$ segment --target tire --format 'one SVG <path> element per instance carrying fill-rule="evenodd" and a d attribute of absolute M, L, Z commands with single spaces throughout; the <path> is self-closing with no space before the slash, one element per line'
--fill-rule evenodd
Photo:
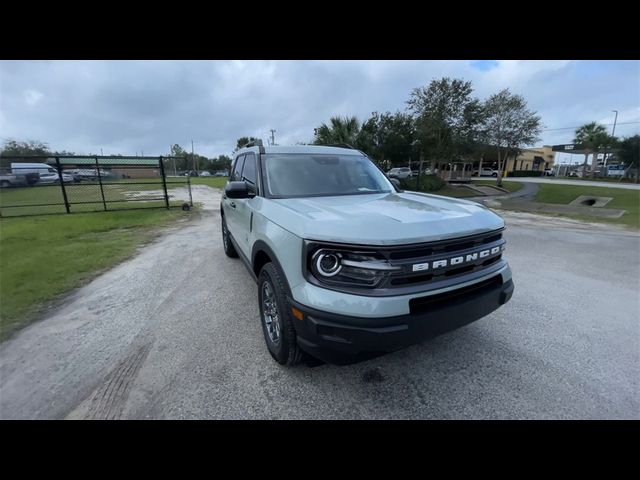
<path fill-rule="evenodd" d="M 222 214 L 222 235 L 224 251 L 227 256 L 231 258 L 237 258 L 238 254 L 231 240 L 229 232 L 227 228 L 225 217 Z"/>
<path fill-rule="evenodd" d="M 2 180 L 4 181 L 0 182 L 0 187 L 5 188 L 12 186 L 10 185 L 12 184 L 8 181 L 6 180 Z"/>
<path fill-rule="evenodd" d="M 281 365 L 293 366 L 302 360 L 302 353 L 297 344 L 295 330 L 290 312 L 290 306 L 286 298 L 286 289 L 284 279 L 278 268 L 272 263 L 266 263 L 258 276 L 258 291 L 260 318 L 267 348 L 272 357 Z M 268 315 L 267 309 L 271 310 L 272 315 Z M 275 339 L 274 329 L 278 333 Z"/>

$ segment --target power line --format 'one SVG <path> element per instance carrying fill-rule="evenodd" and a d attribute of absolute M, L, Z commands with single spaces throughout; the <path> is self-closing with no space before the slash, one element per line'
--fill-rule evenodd
<path fill-rule="evenodd" d="M 577 127 L 566 127 L 556 128 L 544 129 L 541 131 L 543 131 L 566 130 L 580 128 L 580 126 L 575 126 Z M 627 122 L 622 123 L 620 122 L 616 124 L 618 125 L 625 125 L 636 124 L 640 124 L 640 120 L 635 122 Z M 605 124 L 599 124 L 601 125 L 610 126 L 614 125 L 614 123 L 609 123 Z"/>

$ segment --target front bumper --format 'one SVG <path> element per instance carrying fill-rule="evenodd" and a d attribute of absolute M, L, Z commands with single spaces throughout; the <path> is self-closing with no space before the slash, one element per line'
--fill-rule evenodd
<path fill-rule="evenodd" d="M 342 364 L 373 355 L 392 351 L 464 326 L 487 315 L 509 301 L 514 291 L 514 285 L 511 278 L 505 281 L 502 275 L 498 274 L 486 280 L 454 290 L 439 294 L 413 298 L 408 301 L 410 313 L 398 316 L 372 318 L 348 316 L 320 311 L 289 299 L 290 304 L 304 313 L 304 320 L 293 319 L 297 334 L 298 343 L 303 350 L 325 362 Z"/>

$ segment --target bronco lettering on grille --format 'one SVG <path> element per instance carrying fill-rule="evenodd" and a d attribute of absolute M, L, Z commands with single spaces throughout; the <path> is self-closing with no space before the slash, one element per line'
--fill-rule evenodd
<path fill-rule="evenodd" d="M 477 261 L 479 259 L 484 259 L 490 256 L 495 255 L 503 251 L 505 247 L 503 244 L 499 246 L 496 246 L 490 249 L 480 250 L 471 254 L 461 255 L 444 259 L 434 260 L 434 261 L 415 264 L 412 267 L 412 272 L 428 270 L 434 270 L 451 266 L 455 266 Z"/>

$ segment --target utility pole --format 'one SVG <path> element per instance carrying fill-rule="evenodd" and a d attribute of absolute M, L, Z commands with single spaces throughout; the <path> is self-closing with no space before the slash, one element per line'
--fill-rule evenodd
<path fill-rule="evenodd" d="M 275 140 L 274 135 L 276 131 L 277 130 L 271 129 L 270 128 L 271 136 L 271 144 L 272 146 L 275 145 Z"/>
<path fill-rule="evenodd" d="M 612 110 L 612 112 L 615 112 L 615 117 L 612 132 L 612 137 L 615 136 L 615 130 L 617 121 L 618 111 L 616 110 Z M 608 145 L 605 145 L 604 155 L 603 160 L 603 168 L 606 168 L 607 164 L 607 155 Z"/>
<path fill-rule="evenodd" d="M 199 174 L 198 170 L 194 153 L 194 147 L 193 140 L 191 140 L 192 150 L 192 154 L 194 169 L 198 175 L 200 175 Z"/>

